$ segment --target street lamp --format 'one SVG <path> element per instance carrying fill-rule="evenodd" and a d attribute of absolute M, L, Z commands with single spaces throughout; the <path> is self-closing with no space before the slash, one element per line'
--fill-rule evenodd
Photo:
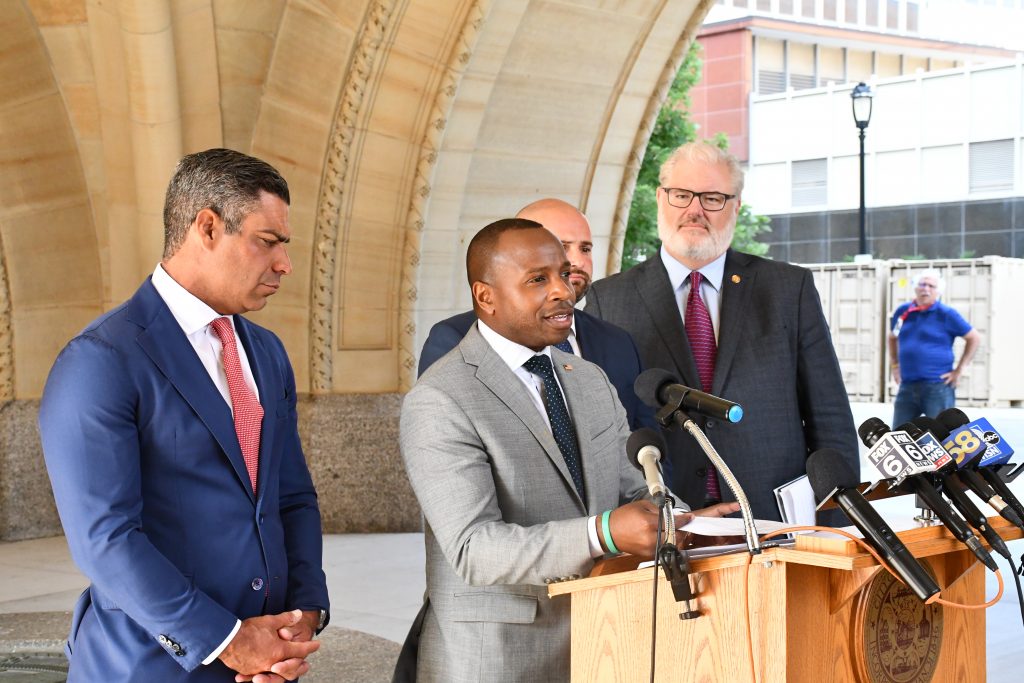
<path fill-rule="evenodd" d="M 860 149 L 860 193 L 859 216 L 859 254 L 867 255 L 865 191 L 865 131 L 870 122 L 872 111 L 872 102 L 874 94 L 870 87 L 863 82 L 859 82 L 853 89 L 851 94 L 853 118 L 859 131 Z"/>

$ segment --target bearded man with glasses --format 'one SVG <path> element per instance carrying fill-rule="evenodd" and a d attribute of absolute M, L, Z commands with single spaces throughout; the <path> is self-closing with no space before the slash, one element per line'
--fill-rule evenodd
<path fill-rule="evenodd" d="M 810 452 L 827 447 L 839 449 L 855 472 L 859 471 L 858 450 L 850 406 L 811 272 L 806 269 L 730 250 L 741 201 L 744 174 L 737 159 L 709 143 L 686 143 L 672 153 L 662 167 L 658 195 L 658 230 L 662 244 L 660 254 L 630 270 L 593 283 L 584 310 L 627 330 L 635 340 L 645 367 L 669 369 L 685 384 L 742 404 L 745 413 L 741 422 L 733 424 L 693 415 L 740 481 L 758 519 L 780 519 L 772 489 L 805 473 L 805 461 Z M 713 501 L 735 499 L 692 438 L 680 429 L 665 433 L 674 476 L 669 486 L 695 509 Z M 842 521 L 831 513 L 820 518 L 825 523 Z"/>

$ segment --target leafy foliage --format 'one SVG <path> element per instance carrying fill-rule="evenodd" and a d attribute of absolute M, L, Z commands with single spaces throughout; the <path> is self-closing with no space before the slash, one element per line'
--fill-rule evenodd
<path fill-rule="evenodd" d="M 662 106 L 651 134 L 638 175 L 625 235 L 621 268 L 626 270 L 657 253 L 660 243 L 657 232 L 657 212 L 656 193 L 660 184 L 658 177 L 660 168 L 671 152 L 681 145 L 697 138 L 697 126 L 690 120 L 687 112 L 690 106 L 689 89 L 701 79 L 700 45 L 695 41 L 691 46 Z M 763 256 L 768 252 L 768 246 L 757 241 L 756 236 L 770 231 L 770 218 L 753 213 L 745 203 L 741 208 L 732 245 L 738 251 Z M 729 148 L 725 134 L 719 133 L 710 141 L 723 149 Z"/>

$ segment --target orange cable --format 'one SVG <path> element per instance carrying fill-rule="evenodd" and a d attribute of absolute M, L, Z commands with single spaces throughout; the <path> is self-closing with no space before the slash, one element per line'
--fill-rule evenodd
<path fill-rule="evenodd" d="M 902 583 L 904 583 L 901 578 L 892 568 L 876 551 L 861 538 L 840 529 L 828 527 L 814 526 L 796 526 L 782 529 L 760 536 L 761 541 L 781 535 L 798 531 L 821 531 L 838 534 L 846 537 L 853 541 L 863 548 L 877 560 L 879 564 Z M 1004 589 L 1004 583 L 999 569 L 995 571 L 999 586 L 997 594 L 992 600 L 982 604 L 970 605 L 950 602 L 939 597 L 941 592 L 934 595 L 927 600 L 925 604 L 936 602 L 945 606 L 966 609 L 986 609 L 994 605 L 1001 599 Z"/>

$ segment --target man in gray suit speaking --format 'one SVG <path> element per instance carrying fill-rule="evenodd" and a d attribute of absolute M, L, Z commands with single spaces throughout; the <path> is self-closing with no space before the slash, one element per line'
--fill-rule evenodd
<path fill-rule="evenodd" d="M 707 143 L 692 143 L 675 150 L 662 167 L 657 198 L 660 253 L 632 269 L 592 284 L 585 310 L 628 331 L 635 340 L 645 367 L 670 369 L 684 384 L 742 404 L 745 413 L 737 425 L 711 419 L 697 419 L 745 490 L 757 518 L 779 519 L 772 489 L 804 474 L 807 455 L 826 446 L 843 452 L 852 471 L 859 472 L 858 449 L 850 406 L 811 272 L 806 269 L 733 251 L 730 246 L 739 212 L 744 173 L 734 157 Z M 694 508 L 709 501 L 733 499 L 709 461 L 688 433 L 678 430 L 666 434 L 675 477 L 669 486 Z"/>
<path fill-rule="evenodd" d="M 626 460 L 625 443 L 630 431 L 615 390 L 598 366 L 552 347 L 569 336 L 575 296 L 569 279 L 570 265 L 560 241 L 537 222 L 507 218 L 488 225 L 475 236 L 468 249 L 467 267 L 477 321 L 457 347 L 435 363 L 406 397 L 401 415 L 401 448 L 407 471 L 425 518 L 427 599 L 418 641 L 418 682 L 569 681 L 569 606 L 566 600 L 549 600 L 545 583 L 587 574 L 598 556 L 618 550 L 650 558 L 654 550 L 658 509 L 647 499 L 643 480 Z M 738 507 L 723 504 L 702 512 L 727 515 Z"/>

